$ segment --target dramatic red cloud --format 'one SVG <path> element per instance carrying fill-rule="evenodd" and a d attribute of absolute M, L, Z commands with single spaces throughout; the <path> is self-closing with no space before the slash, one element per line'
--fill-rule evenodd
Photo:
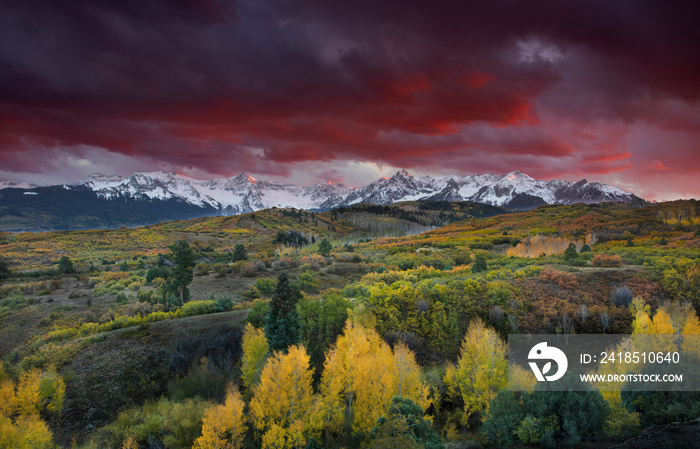
<path fill-rule="evenodd" d="M 649 177 L 670 195 L 697 196 L 700 192 L 685 180 L 700 175 L 700 60 L 696 56 L 700 34 L 694 20 L 700 5 L 680 6 L 658 1 L 522 2 L 460 2 L 338 1 L 224 0 L 86 1 L 64 2 L 11 0 L 0 6 L 3 19 L 0 35 L 0 174 L 54 172 L 67 154 L 99 167 L 107 153 L 133 159 L 144 169 L 170 168 L 208 176 L 229 176 L 242 171 L 298 178 L 307 169 L 310 183 L 320 177 L 343 182 L 352 160 L 440 173 L 522 170 L 533 176 L 604 179 L 630 188 L 649 189 Z M 334 162 L 345 169 L 328 168 Z"/>

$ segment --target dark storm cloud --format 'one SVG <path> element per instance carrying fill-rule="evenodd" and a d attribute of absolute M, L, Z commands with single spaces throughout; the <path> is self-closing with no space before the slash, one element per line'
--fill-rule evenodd
<path fill-rule="evenodd" d="M 289 163 L 308 161 L 367 160 L 399 166 L 447 166 L 472 172 L 494 166 L 494 157 L 501 158 L 502 172 L 516 167 L 542 174 L 559 173 L 566 164 L 579 164 L 574 172 L 606 173 L 619 171 L 631 154 L 623 137 L 631 124 L 642 121 L 656 127 L 681 129 L 697 139 L 700 58 L 695 57 L 700 39 L 700 27 L 696 26 L 700 6 L 644 1 L 533 2 L 313 1 L 106 1 L 9 1 L 0 6 L 0 159 L 6 171 L 26 160 L 16 154 L 60 147 L 64 151 L 91 146 L 122 154 L 223 175 L 242 170 L 285 173 L 268 162 Z"/>

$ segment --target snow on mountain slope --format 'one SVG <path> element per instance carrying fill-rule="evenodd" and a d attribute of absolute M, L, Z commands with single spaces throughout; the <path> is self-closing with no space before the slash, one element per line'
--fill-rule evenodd
<path fill-rule="evenodd" d="M 17 181 L 6 179 L 0 179 L 0 189 L 10 188 L 25 189 L 31 189 L 37 187 L 37 185 L 25 182 Z"/>
<path fill-rule="evenodd" d="M 181 174 L 161 172 L 135 173 L 127 178 L 94 174 L 74 185 L 82 185 L 92 190 L 100 197 L 108 200 L 129 199 L 144 201 L 167 200 L 172 199 L 205 208 L 210 207 L 225 215 L 245 213 L 272 207 L 292 207 L 302 209 L 324 210 L 360 203 L 387 205 L 402 201 L 426 200 L 431 201 L 472 201 L 497 206 L 525 209 L 544 204 L 570 204 L 578 202 L 589 203 L 607 201 L 632 202 L 640 198 L 616 187 L 597 183 L 588 183 L 585 179 L 578 182 L 537 180 L 519 171 L 513 171 L 504 175 L 491 174 L 414 177 L 404 169 L 389 178 L 382 178 L 363 187 L 355 188 L 331 182 L 320 183 L 305 187 L 289 184 L 257 180 L 245 172 L 234 177 L 209 180 L 198 180 Z"/>

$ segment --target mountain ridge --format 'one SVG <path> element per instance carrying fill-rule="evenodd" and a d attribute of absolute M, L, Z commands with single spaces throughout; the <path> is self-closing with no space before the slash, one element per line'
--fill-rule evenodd
<path fill-rule="evenodd" d="M 227 178 L 200 180 L 177 173 L 163 172 L 137 172 L 126 178 L 118 176 L 93 174 L 72 186 L 87 186 L 101 198 L 127 197 L 144 200 L 179 198 L 191 204 L 201 207 L 205 204 L 229 213 L 244 213 L 271 207 L 293 207 L 301 209 L 324 210 L 361 203 L 386 205 L 401 201 L 472 201 L 495 206 L 510 207 L 513 200 L 522 200 L 524 195 L 534 198 L 540 198 L 542 204 L 571 204 L 577 202 L 591 203 L 608 201 L 621 202 L 634 202 L 642 199 L 615 186 L 594 182 L 590 183 L 585 179 L 576 182 L 557 180 L 537 180 L 522 172 L 515 170 L 503 175 L 490 173 L 474 175 L 425 176 L 417 178 L 403 168 L 389 178 L 381 178 L 364 186 L 355 188 L 339 183 L 321 182 L 305 186 L 271 181 L 259 180 L 246 173 Z"/>
<path fill-rule="evenodd" d="M 94 173 L 82 180 L 71 184 L 40 187 L 19 183 L 5 189 L 0 186 L 0 230 L 57 229 L 58 223 L 40 222 L 38 217 L 50 210 L 61 216 L 60 226 L 64 228 L 72 217 L 92 216 L 91 221 L 98 228 L 102 219 L 107 226 L 122 225 L 118 215 L 128 213 L 129 218 L 123 225 L 141 224 L 138 217 L 149 223 L 202 216 L 244 214 L 275 207 L 303 209 L 318 212 L 364 203 L 384 206 L 407 201 L 442 201 L 455 202 L 468 201 L 516 210 L 525 210 L 549 204 L 562 204 L 612 202 L 636 203 L 645 201 L 635 195 L 613 186 L 587 181 L 537 180 L 517 170 L 501 175 L 493 174 L 430 176 L 416 177 L 405 170 L 399 170 L 392 177 L 382 178 L 361 187 L 351 187 L 341 183 L 321 182 L 305 186 L 257 179 L 246 172 L 227 178 L 201 180 L 170 172 L 137 172 L 127 177 Z"/>

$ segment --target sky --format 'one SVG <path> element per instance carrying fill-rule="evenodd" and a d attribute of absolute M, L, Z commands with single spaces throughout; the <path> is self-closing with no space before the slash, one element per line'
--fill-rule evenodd
<path fill-rule="evenodd" d="M 305 185 L 327 180 L 362 186 L 403 167 L 416 175 L 506 173 L 517 169 L 539 179 L 589 180 L 613 184 L 650 200 L 700 197 L 700 3 L 638 0 L 537 1 L 289 0 L 119 0 L 64 1 L 4 0 L 0 6 L 0 177 L 43 184 L 75 182 L 94 172 L 126 176 L 136 171 L 169 170 L 202 179 L 231 176 L 245 171 L 261 178 Z"/>

